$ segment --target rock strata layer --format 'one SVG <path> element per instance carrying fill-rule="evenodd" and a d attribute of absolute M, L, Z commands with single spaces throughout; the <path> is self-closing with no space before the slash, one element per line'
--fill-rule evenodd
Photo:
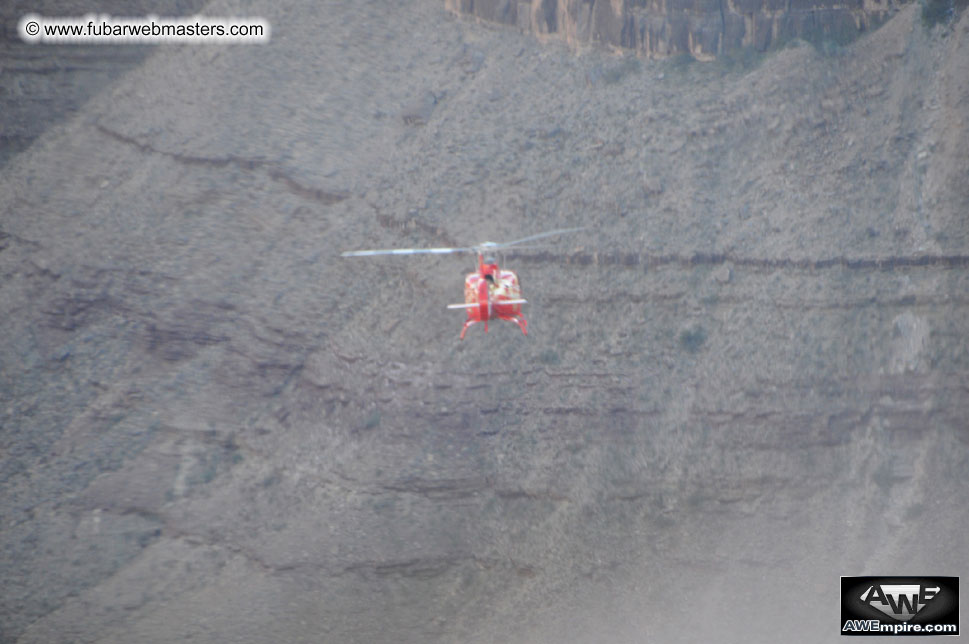
<path fill-rule="evenodd" d="M 489 21 L 518 26 L 522 30 L 540 35 L 557 34 L 573 45 L 597 43 L 631 49 L 651 57 L 664 57 L 689 53 L 699 59 L 710 59 L 723 53 L 748 47 L 763 51 L 774 44 L 797 38 L 813 41 L 829 40 L 844 42 L 854 39 L 858 34 L 882 23 L 897 6 L 886 0 L 445 0 L 446 7 L 454 12 L 473 15 Z"/>

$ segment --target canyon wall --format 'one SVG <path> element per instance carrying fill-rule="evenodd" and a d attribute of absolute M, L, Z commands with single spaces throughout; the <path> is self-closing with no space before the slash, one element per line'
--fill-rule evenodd
<path fill-rule="evenodd" d="M 763 51 L 774 44 L 796 38 L 817 42 L 826 39 L 844 43 L 884 21 L 897 6 L 889 0 L 445 0 L 446 7 L 453 12 L 473 15 L 485 20 L 518 26 L 522 30 L 540 35 L 557 34 L 573 45 L 596 43 L 631 49 L 651 57 L 663 57 L 688 53 L 699 59 L 709 59 L 723 53 L 748 47 Z"/>

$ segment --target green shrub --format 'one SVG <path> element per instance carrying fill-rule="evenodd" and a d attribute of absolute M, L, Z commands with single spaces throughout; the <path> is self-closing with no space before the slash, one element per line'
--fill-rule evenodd
<path fill-rule="evenodd" d="M 923 0 L 922 5 L 921 17 L 924 25 L 930 28 L 940 23 L 949 24 L 969 5 L 969 0 Z"/>
<path fill-rule="evenodd" d="M 703 345 L 707 337 L 706 331 L 699 325 L 693 328 L 684 330 L 680 333 L 679 340 L 682 347 L 691 353 L 696 353 Z"/>

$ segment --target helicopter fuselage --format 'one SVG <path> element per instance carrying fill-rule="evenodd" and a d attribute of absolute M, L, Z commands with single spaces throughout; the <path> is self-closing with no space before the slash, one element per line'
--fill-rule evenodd
<path fill-rule="evenodd" d="M 486 333 L 488 329 L 488 320 L 498 319 L 512 321 L 518 324 L 524 334 L 527 335 L 527 322 L 522 315 L 522 293 L 518 276 L 513 271 L 500 269 L 497 264 L 486 264 L 479 255 L 478 271 L 468 274 L 465 279 L 464 295 L 467 318 L 461 332 L 461 340 L 470 326 L 479 322 L 484 322 Z"/>

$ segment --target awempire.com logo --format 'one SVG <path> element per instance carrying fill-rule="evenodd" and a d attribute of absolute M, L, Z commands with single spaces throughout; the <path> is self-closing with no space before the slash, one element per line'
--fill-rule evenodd
<path fill-rule="evenodd" d="M 866 577 L 841 577 L 841 635 L 959 635 L 959 577 Z"/>

